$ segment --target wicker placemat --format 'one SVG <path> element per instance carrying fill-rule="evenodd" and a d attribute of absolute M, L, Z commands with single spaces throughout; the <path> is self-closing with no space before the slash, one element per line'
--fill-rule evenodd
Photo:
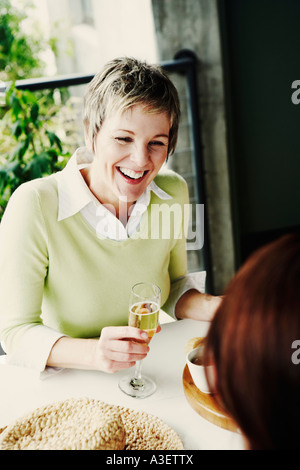
<path fill-rule="evenodd" d="M 86 398 L 71 399 L 55 403 L 39 408 L 17 420 L 3 429 L 0 435 L 0 450 L 7 450 L 125 450 L 183 450 L 183 444 L 176 432 L 155 416 L 145 413 L 118 406 L 109 405 L 98 400 Z"/>
<path fill-rule="evenodd" d="M 126 432 L 126 450 L 183 450 L 184 448 L 183 444 L 176 432 L 160 419 L 145 412 L 140 412 L 127 408 L 117 407 L 122 417 Z"/>

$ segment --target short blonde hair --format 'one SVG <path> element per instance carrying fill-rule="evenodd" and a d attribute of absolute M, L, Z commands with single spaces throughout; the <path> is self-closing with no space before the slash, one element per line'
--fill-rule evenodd
<path fill-rule="evenodd" d="M 123 57 L 111 61 L 104 66 L 103 70 L 96 74 L 88 86 L 84 99 L 83 120 L 88 137 L 93 146 L 97 134 L 105 118 L 113 112 L 123 112 L 129 109 L 136 104 L 143 104 L 152 113 L 168 112 L 170 122 L 170 126 L 168 154 L 172 154 L 176 147 L 180 114 L 180 107 L 178 93 L 174 85 L 161 67 L 157 65 L 151 65 L 133 58 Z"/>

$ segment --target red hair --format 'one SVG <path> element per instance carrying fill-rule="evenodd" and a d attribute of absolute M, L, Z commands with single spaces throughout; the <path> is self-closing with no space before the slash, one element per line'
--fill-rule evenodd
<path fill-rule="evenodd" d="M 227 288 L 225 297 L 211 324 L 206 343 L 206 360 L 212 360 L 216 369 L 216 382 L 217 396 L 225 409 L 234 419 L 247 439 L 251 449 L 271 449 L 298 448 L 300 437 L 300 366 L 292 361 L 292 343 L 300 338 L 300 235 L 287 235 L 257 251 L 238 272 Z"/>

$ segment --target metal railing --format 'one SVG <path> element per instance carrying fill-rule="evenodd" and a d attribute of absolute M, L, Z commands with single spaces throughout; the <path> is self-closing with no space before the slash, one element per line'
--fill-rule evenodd
<path fill-rule="evenodd" d="M 204 244 L 202 250 L 203 265 L 207 273 L 207 280 L 206 284 L 208 292 L 213 292 L 213 281 L 211 265 L 210 243 L 206 210 L 206 197 L 204 177 L 203 158 L 203 148 L 201 136 L 201 129 L 199 103 L 197 92 L 197 56 L 193 51 L 187 50 L 181 50 L 175 55 L 173 60 L 160 63 L 161 65 L 168 73 L 177 73 L 185 75 L 187 84 L 189 113 L 191 126 L 191 138 L 193 165 L 195 173 L 195 202 L 204 206 L 204 212 L 203 219 Z M 16 88 L 34 91 L 46 89 L 53 89 L 88 84 L 94 76 L 93 74 L 73 74 L 71 75 L 66 75 L 18 80 L 15 83 Z M 0 92 L 5 93 L 10 85 L 2 82 L 0 85 Z"/>

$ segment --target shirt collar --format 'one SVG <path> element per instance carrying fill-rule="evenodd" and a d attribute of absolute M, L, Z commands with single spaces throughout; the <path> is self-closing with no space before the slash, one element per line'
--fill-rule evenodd
<path fill-rule="evenodd" d="M 80 170 L 93 162 L 93 154 L 87 147 L 80 147 L 74 153 L 63 170 L 57 173 L 58 195 L 59 204 L 58 211 L 58 222 L 78 213 L 88 204 L 93 203 L 97 206 L 102 206 L 89 189 L 82 176 Z M 131 216 L 143 212 L 149 205 L 151 197 L 151 190 L 158 198 L 165 200 L 172 199 L 172 197 L 160 188 L 152 181 L 137 201 L 132 210 Z"/>

